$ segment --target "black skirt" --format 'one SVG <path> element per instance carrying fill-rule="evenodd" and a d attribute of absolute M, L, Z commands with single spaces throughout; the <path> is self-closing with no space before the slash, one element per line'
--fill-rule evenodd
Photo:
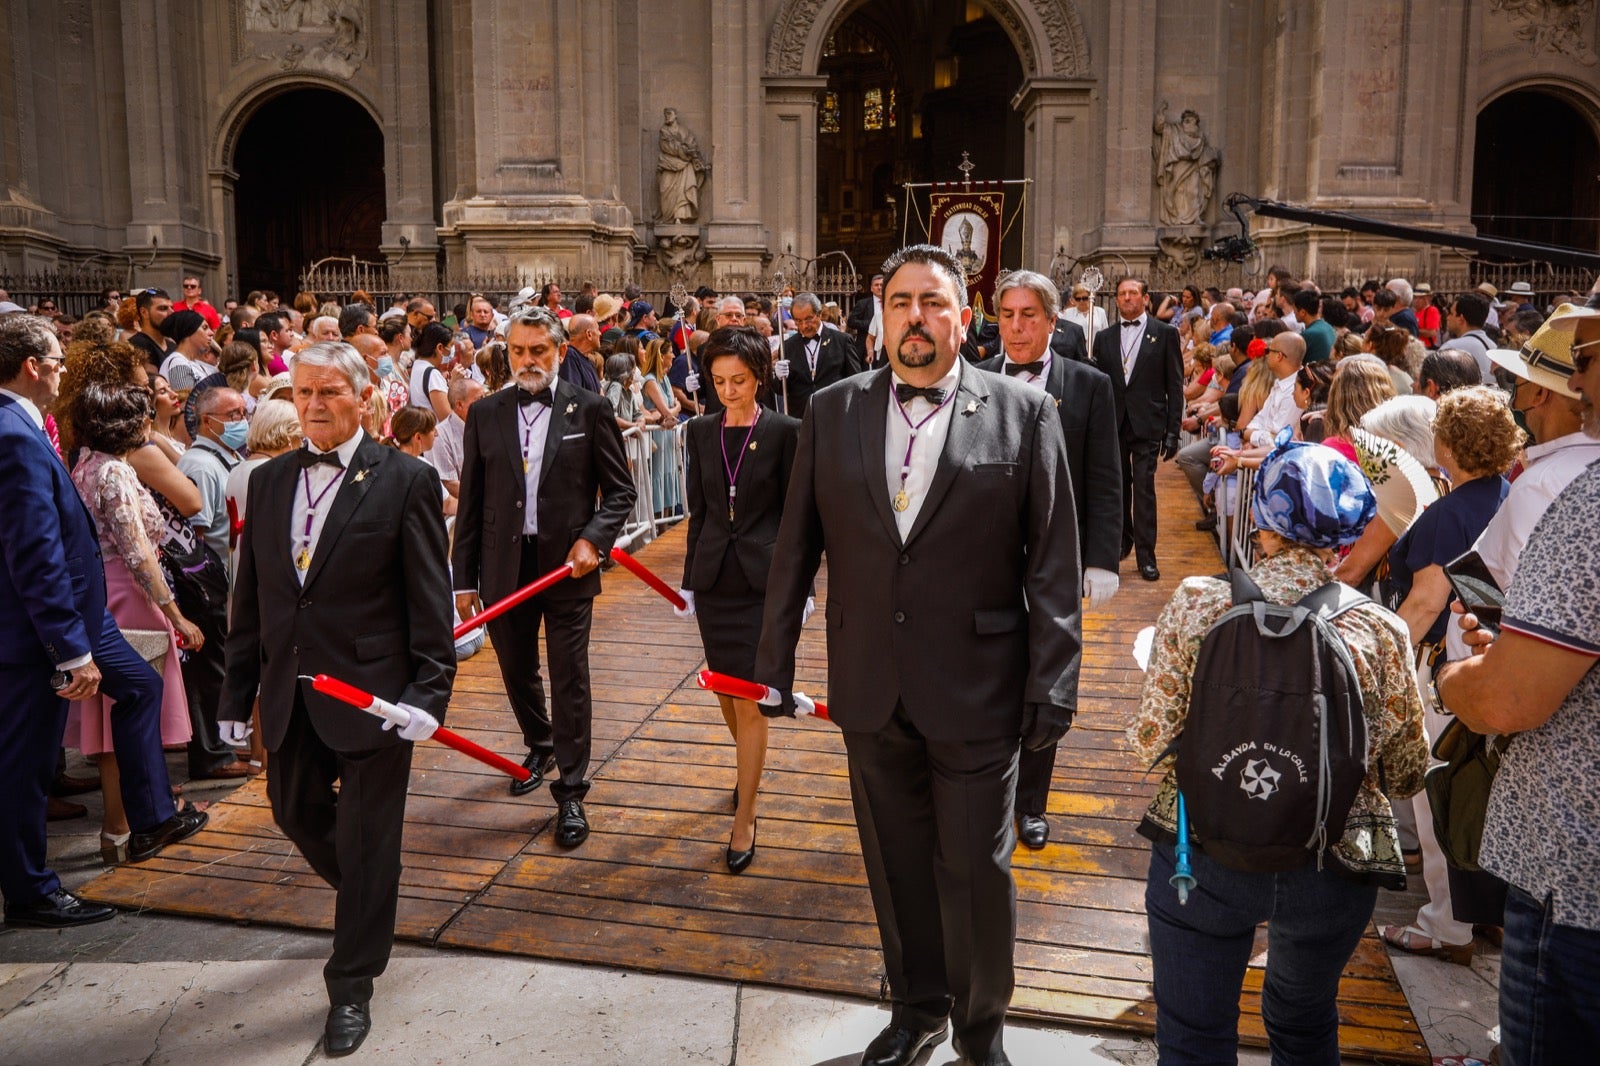
<path fill-rule="evenodd" d="M 716 581 L 711 589 L 696 594 L 696 615 L 708 666 L 713 671 L 746 680 L 754 680 L 756 653 L 762 626 L 763 596 L 751 586 L 732 551 L 725 557 Z"/>

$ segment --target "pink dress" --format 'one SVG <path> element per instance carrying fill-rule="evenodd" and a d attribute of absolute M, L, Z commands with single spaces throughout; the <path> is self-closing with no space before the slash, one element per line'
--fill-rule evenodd
<path fill-rule="evenodd" d="M 104 561 L 108 608 L 120 629 L 163 630 L 168 633 L 168 649 L 162 669 L 164 688 L 161 710 L 161 735 L 164 746 L 186 744 L 192 733 L 177 646 L 171 624 L 154 603 L 172 597 L 161 571 L 155 548 L 165 524 L 152 497 L 129 464 L 105 453 L 89 452 L 72 473 L 74 483 L 96 523 Z M 64 744 L 90 756 L 112 751 L 111 709 L 115 701 L 101 694 L 90 700 L 71 703 Z"/>

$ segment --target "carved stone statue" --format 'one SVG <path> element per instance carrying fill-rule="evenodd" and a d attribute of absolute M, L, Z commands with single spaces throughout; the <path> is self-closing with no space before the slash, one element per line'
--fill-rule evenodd
<path fill-rule="evenodd" d="M 1219 157 L 1200 127 L 1200 116 L 1194 110 L 1185 110 L 1176 124 L 1168 119 L 1168 103 L 1163 100 L 1154 120 L 1156 177 L 1160 190 L 1158 213 L 1160 224 L 1167 226 L 1187 226 L 1201 223 L 1214 190 Z"/>
<path fill-rule="evenodd" d="M 1594 0 L 1490 0 L 1490 10 L 1504 15 L 1515 23 L 1514 36 L 1528 43 L 1533 55 L 1549 52 L 1570 57 L 1587 66 L 1594 66 L 1598 58 L 1588 42 L 1584 23 L 1594 9 Z"/>
<path fill-rule="evenodd" d="M 664 121 L 659 131 L 658 186 L 658 222 L 670 224 L 692 223 L 699 219 L 699 187 L 710 169 L 692 132 L 680 125 L 675 108 L 665 108 L 663 114 Z"/>

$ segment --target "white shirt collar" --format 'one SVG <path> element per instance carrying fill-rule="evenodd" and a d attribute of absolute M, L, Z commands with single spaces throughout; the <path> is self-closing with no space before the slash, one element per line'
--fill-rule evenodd
<path fill-rule="evenodd" d="M 353 461 L 354 455 L 365 437 L 364 429 L 358 426 L 353 436 L 333 449 L 343 466 L 348 469 Z M 304 444 L 305 448 L 314 454 L 325 454 L 324 450 L 317 447 L 308 438 Z"/>
<path fill-rule="evenodd" d="M 958 356 L 954 364 L 948 372 L 931 386 L 942 389 L 949 395 L 958 385 L 964 360 Z M 892 384 L 905 384 L 904 380 L 897 371 L 891 370 Z"/>
<path fill-rule="evenodd" d="M 23 410 L 42 431 L 44 427 L 43 416 L 36 404 L 27 397 L 6 389 L 0 389 L 0 393 L 11 398 L 19 404 Z"/>
<path fill-rule="evenodd" d="M 1570 447 L 1586 445 L 1600 447 L 1600 439 L 1594 438 L 1579 430 L 1544 443 L 1529 445 L 1524 451 L 1525 463 L 1530 466 L 1546 456 Z"/>
<path fill-rule="evenodd" d="M 1124 320 L 1119 313 L 1117 321 L 1118 330 L 1121 330 L 1123 321 L 1130 321 L 1139 323 L 1141 330 L 1144 326 L 1147 318 L 1146 314 L 1142 313 L 1133 320 Z"/>

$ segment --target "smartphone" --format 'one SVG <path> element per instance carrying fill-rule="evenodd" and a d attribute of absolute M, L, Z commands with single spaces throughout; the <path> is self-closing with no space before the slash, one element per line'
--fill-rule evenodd
<path fill-rule="evenodd" d="M 1444 571 L 1452 587 L 1466 610 L 1476 616 L 1481 626 L 1497 632 L 1502 620 L 1504 595 L 1487 566 L 1475 550 L 1470 550 L 1445 566 Z"/>

